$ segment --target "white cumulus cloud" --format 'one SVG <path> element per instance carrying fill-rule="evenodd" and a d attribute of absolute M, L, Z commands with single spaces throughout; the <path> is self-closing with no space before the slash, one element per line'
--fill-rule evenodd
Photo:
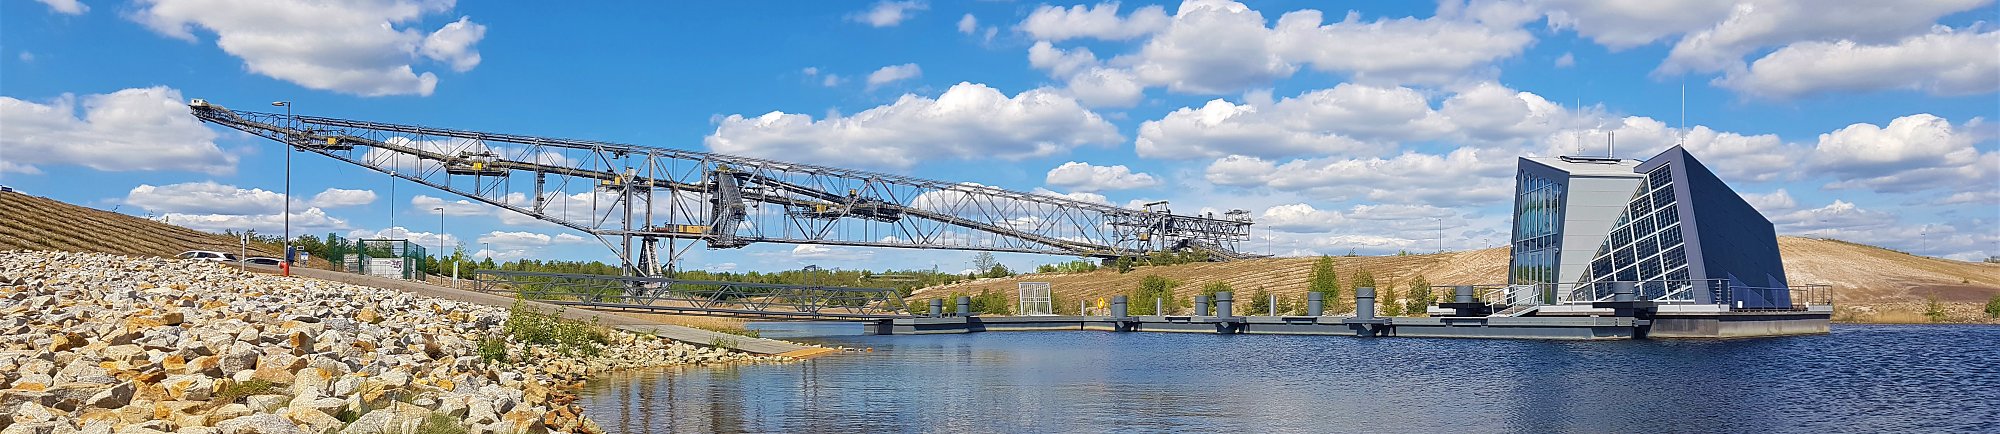
<path fill-rule="evenodd" d="M 1789 45 L 1754 61 L 1744 72 L 1734 72 L 1716 79 L 1717 84 L 1748 95 L 1780 99 L 1838 91 L 1867 91 L 1893 89 L 1906 89 L 1938 95 L 1954 95 L 1990 93 L 2000 89 L 2000 31 L 1977 32 L 1940 27 L 1931 33 L 1907 38 L 1889 44 L 1862 44 L 1849 40 L 1830 42 L 1805 42 Z"/>
<path fill-rule="evenodd" d="M 431 95 L 439 79 L 433 72 L 417 72 L 418 57 L 437 60 L 462 73 L 480 62 L 472 47 L 484 34 L 484 27 L 462 18 L 428 35 L 414 27 L 426 16 L 447 13 L 454 5 L 453 1 L 376 0 L 353 2 L 278 2 L 259 0 L 141 0 L 130 17 L 159 34 L 194 42 L 197 28 L 214 34 L 218 48 L 243 60 L 248 71 L 310 88 L 366 96 L 401 95 Z"/>
<path fill-rule="evenodd" d="M 165 87 L 126 89 L 107 94 L 95 94 L 82 97 L 80 114 L 76 95 L 65 94 L 45 104 L 0 96 L 0 125 L 4 125 L 5 133 L 0 135 L 0 160 L 6 160 L 14 172 L 37 172 L 35 164 L 79 165 L 102 171 L 174 170 L 224 174 L 234 172 L 238 157 L 224 151 L 215 144 L 216 134 L 190 115 L 180 91 Z"/>
<path fill-rule="evenodd" d="M 919 77 L 923 74 L 920 66 L 914 63 L 884 66 L 870 73 L 867 77 L 866 81 L 868 89 L 872 90 L 882 85 Z"/>
<path fill-rule="evenodd" d="M 1125 165 L 1095 166 L 1088 163 L 1071 161 L 1052 169 L 1046 174 L 1045 181 L 1048 185 L 1069 188 L 1077 191 L 1090 192 L 1105 190 L 1119 190 L 1151 187 L 1159 185 L 1160 181 L 1150 174 L 1133 172 Z"/>
<path fill-rule="evenodd" d="M 77 0 L 37 0 L 48 6 L 53 12 L 70 15 L 80 15 L 89 10 L 89 7 Z"/>
<path fill-rule="evenodd" d="M 1040 5 L 1017 28 L 1040 41 L 1061 41 L 1074 38 L 1094 38 L 1106 40 L 1125 40 L 1151 34 L 1166 28 L 1170 20 L 1162 6 L 1154 5 L 1140 7 L 1123 17 L 1118 16 L 1119 2 L 1107 2 L 1094 5 L 1078 5 L 1066 8 L 1060 6 Z"/>
<path fill-rule="evenodd" d="M 989 158 L 1010 159 L 1055 155 L 1079 146 L 1112 144 L 1123 140 L 1114 126 L 1069 97 L 1043 89 L 1030 90 L 1011 97 L 983 84 L 959 83 L 934 98 L 906 94 L 893 103 L 849 116 L 815 120 L 811 115 L 773 112 L 751 118 L 733 114 L 721 120 L 715 133 L 705 138 L 705 143 L 713 152 L 835 165 L 906 168 L 925 160 Z"/>
<path fill-rule="evenodd" d="M 850 20 L 867 24 L 873 27 L 888 27 L 895 26 L 914 16 L 914 11 L 928 10 L 928 5 L 921 1 L 897 1 L 883 0 L 877 2 L 868 10 L 848 16 Z"/>

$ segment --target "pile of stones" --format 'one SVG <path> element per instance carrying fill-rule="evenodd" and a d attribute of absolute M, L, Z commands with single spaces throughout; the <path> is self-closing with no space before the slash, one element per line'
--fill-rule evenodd
<path fill-rule="evenodd" d="M 615 370 L 694 364 L 786 361 L 783 357 L 761 356 L 607 329 L 588 351 L 523 344 L 504 333 L 509 309 L 321 280 L 248 273 L 217 263 L 88 253 L 0 251 L 0 427 L 0 434 L 115 433 L 360 433 L 467 432 L 475 433 L 600 432 L 580 411 L 570 391 L 592 376 Z"/>

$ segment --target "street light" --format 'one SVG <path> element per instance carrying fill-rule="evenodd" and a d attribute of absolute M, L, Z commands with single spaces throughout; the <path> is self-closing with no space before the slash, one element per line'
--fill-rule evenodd
<path fill-rule="evenodd" d="M 484 252 L 487 260 L 490 261 L 491 253 L 490 247 L 490 243 L 482 243 L 483 249 L 482 247 L 482 252 Z"/>
<path fill-rule="evenodd" d="M 285 187 L 283 212 L 284 238 L 282 243 L 284 259 L 282 263 L 282 274 L 288 277 L 291 263 L 293 258 L 290 244 L 291 240 L 289 222 L 291 182 L 291 149 L 294 131 L 291 111 L 292 107 L 289 101 L 279 101 L 270 103 L 274 106 L 285 107 L 287 126 L 286 139 Z"/>
<path fill-rule="evenodd" d="M 439 247 L 437 253 L 440 270 L 437 270 L 441 276 L 442 272 L 444 245 L 444 207 L 435 207 L 433 211 L 437 211 L 440 218 L 440 229 L 437 235 L 439 239 L 438 242 Z"/>

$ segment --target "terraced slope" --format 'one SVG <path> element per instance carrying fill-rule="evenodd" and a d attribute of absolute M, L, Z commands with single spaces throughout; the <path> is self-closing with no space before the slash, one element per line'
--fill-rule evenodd
<path fill-rule="evenodd" d="M 234 237 L 203 232 L 131 216 L 74 205 L 55 200 L 14 192 L 0 193 L 0 250 L 22 249 L 112 253 L 117 254 L 171 257 L 187 250 L 212 250 L 233 253 L 241 251 L 240 242 Z M 278 249 L 260 249 L 252 246 L 251 255 L 278 257 Z"/>
<path fill-rule="evenodd" d="M 1953 320 L 1977 321 L 1984 303 L 2000 292 L 2000 264 L 1968 262 L 1912 255 L 1877 247 L 1841 241 L 1781 236 L 1779 242 L 1789 280 L 1799 284 L 1828 284 L 1835 288 L 1836 302 L 1853 320 L 1898 322 L 1922 311 L 1933 296 L 1944 304 Z M 1146 275 L 1158 275 L 1181 282 L 1175 294 L 1188 298 L 1212 281 L 1228 282 L 1240 295 L 1261 288 L 1282 297 L 1302 297 L 1314 258 L 1280 258 L 1139 268 L 1124 275 L 1108 269 L 1089 273 L 1032 275 L 980 280 L 917 290 L 911 301 L 960 293 L 972 294 L 985 290 L 1012 292 L 1023 281 L 1050 282 L 1057 297 L 1074 309 L 1077 301 L 1131 292 Z M 1506 280 L 1507 250 L 1500 248 L 1412 256 L 1333 257 L 1343 289 L 1358 271 L 1368 270 L 1382 287 L 1394 283 L 1400 288 L 1419 274 L 1435 285 L 1500 283 Z"/>

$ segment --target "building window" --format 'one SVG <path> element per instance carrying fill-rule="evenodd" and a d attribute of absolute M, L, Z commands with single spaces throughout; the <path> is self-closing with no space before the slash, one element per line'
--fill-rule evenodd
<path fill-rule="evenodd" d="M 1518 190 L 1514 215 L 1516 225 L 1512 242 L 1513 250 L 1512 265 L 1513 275 L 1510 283 L 1519 284 L 1552 282 L 1556 275 L 1556 260 L 1560 242 L 1561 206 L 1565 192 L 1563 184 L 1524 171 L 1517 174 L 1517 186 Z"/>

